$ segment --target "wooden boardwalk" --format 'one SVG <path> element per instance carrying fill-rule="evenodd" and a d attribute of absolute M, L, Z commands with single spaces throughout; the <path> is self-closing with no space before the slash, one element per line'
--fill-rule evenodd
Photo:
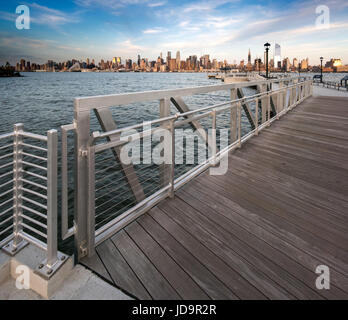
<path fill-rule="evenodd" d="M 82 262 L 98 274 L 139 299 L 348 299 L 348 98 L 318 97 L 308 99 L 259 135 L 252 138 L 239 149 L 229 156 L 229 170 L 225 176 L 210 176 L 205 172 L 177 192 L 174 199 L 167 199 L 114 236 L 97 247 L 97 255 Z M 330 290 L 318 290 L 314 284 L 318 275 L 315 271 L 318 265 L 327 265 L 330 269 Z"/>

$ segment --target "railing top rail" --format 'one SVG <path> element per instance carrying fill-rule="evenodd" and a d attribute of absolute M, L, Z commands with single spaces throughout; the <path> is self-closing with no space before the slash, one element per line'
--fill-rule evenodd
<path fill-rule="evenodd" d="M 9 133 L 0 135 L 0 140 L 1 140 L 13 137 L 14 133 L 13 132 Z"/>
<path fill-rule="evenodd" d="M 187 88 L 163 90 L 117 94 L 97 96 L 75 98 L 75 112 L 87 112 L 96 108 L 106 108 L 114 106 L 125 105 L 140 102 L 159 100 L 179 96 L 184 96 L 227 90 L 233 89 L 280 82 L 299 79 L 305 79 L 310 77 L 299 76 L 301 77 L 284 78 L 280 79 L 258 80 L 253 81 L 236 83 L 215 85 L 193 87 Z"/>
<path fill-rule="evenodd" d="M 93 132 L 92 144 L 97 140 L 114 135 L 142 127 L 145 125 L 151 126 L 155 124 L 166 122 L 172 120 L 176 120 L 179 118 L 191 116 L 197 113 L 214 109 L 228 105 L 229 109 L 232 105 L 236 105 L 240 102 L 245 102 L 266 96 L 275 94 L 282 91 L 298 86 L 298 84 L 295 84 L 276 89 L 263 92 L 237 99 L 228 101 L 213 105 L 193 110 L 183 113 L 178 113 L 172 116 L 158 119 L 151 121 L 149 121 L 118 129 L 101 133 L 98 131 Z M 313 81 L 310 79 L 308 79 L 304 82 Z M 222 109 L 216 111 L 223 111 Z"/>

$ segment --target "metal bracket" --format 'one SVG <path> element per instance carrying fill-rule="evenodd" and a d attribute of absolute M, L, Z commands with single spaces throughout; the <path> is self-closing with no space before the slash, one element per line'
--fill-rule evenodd
<path fill-rule="evenodd" d="M 47 260 L 44 260 L 34 271 L 34 273 L 38 275 L 47 280 L 51 278 L 63 265 L 68 259 L 69 257 L 66 255 L 59 252 L 58 251 L 57 257 L 57 261 L 52 266 L 48 266 L 47 264 Z"/>
<path fill-rule="evenodd" d="M 10 242 L 2 248 L 3 251 L 10 256 L 14 256 L 23 249 L 29 244 L 27 241 L 23 240 L 16 246 L 14 246 L 14 242 L 13 240 Z"/>

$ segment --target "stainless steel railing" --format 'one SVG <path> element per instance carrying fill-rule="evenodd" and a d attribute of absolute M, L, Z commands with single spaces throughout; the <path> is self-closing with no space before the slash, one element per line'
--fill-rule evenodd
<path fill-rule="evenodd" d="M 0 136 L 0 150 L 2 154 L 0 158 L 0 187 L 5 191 L 0 194 L 0 248 L 13 255 L 30 243 L 40 248 L 46 252 L 46 258 L 38 267 L 37 271 L 46 277 L 50 277 L 60 266 L 67 257 L 58 252 L 57 221 L 57 164 L 58 158 L 57 149 L 58 139 L 56 130 L 49 130 L 46 136 L 25 132 L 22 124 L 16 124 L 12 133 Z"/>
<path fill-rule="evenodd" d="M 228 152 L 241 146 L 246 141 L 312 94 L 312 80 L 301 78 L 288 78 L 279 80 L 257 81 L 201 87 L 75 99 L 75 117 L 73 125 L 62 126 L 61 190 L 62 198 L 62 240 L 74 236 L 78 259 L 86 255 L 92 255 L 96 245 L 106 239 L 155 205 L 164 198 L 173 196 L 175 191 L 206 169 L 217 169 Z M 0 135 L 0 248 L 13 255 L 30 243 L 46 251 L 46 258 L 38 267 L 37 271 L 45 277 L 51 277 L 67 258 L 57 250 L 58 235 L 57 196 L 58 139 L 56 130 L 49 130 L 45 136 L 25 132 L 22 124 L 16 124 L 13 133 Z M 117 128 L 109 107 L 154 100 L 159 101 L 159 118 L 123 128 Z M 75 140 L 74 179 L 75 185 L 74 192 L 75 214 L 73 227 L 68 227 L 68 132 L 73 132 Z M 182 98 L 194 95 L 206 95 L 205 106 L 191 111 Z M 91 111 L 94 111 L 103 130 L 102 134 L 96 131 L 91 134 L 90 125 Z M 257 85 L 260 93 L 244 97 L 237 89 Z M 120 161 L 121 157 L 132 153 L 131 161 Z M 189 142 L 193 144 L 191 151 L 183 146 Z M 167 161 L 154 161 L 154 154 Z M 170 107 L 171 102 L 179 112 L 173 112 Z M 227 95 L 215 94 L 227 91 Z"/>
<path fill-rule="evenodd" d="M 145 123 L 138 124 L 124 128 L 110 130 L 102 133 L 94 132 L 88 141 L 85 155 L 87 162 L 87 211 L 86 221 L 88 240 L 87 252 L 91 254 L 95 246 L 103 241 L 148 210 L 164 198 L 172 196 L 177 189 L 208 168 L 215 167 L 229 151 L 239 147 L 251 137 L 255 135 L 312 94 L 312 80 L 306 80 L 285 86 L 280 85 L 278 89 L 263 92 L 247 97 L 230 100 L 198 109 L 164 117 Z M 124 147 L 134 144 L 145 146 L 147 138 L 151 137 L 155 132 L 159 133 L 161 130 L 167 132 L 169 136 L 165 143 L 167 147 L 166 153 L 171 158 L 171 162 L 157 165 L 152 162 L 144 163 L 145 153 L 135 156 L 143 161 L 138 164 L 124 164 L 117 162 Z M 177 140 L 179 129 L 190 127 L 199 128 L 200 141 L 195 140 L 193 156 L 196 157 L 199 143 L 208 146 L 205 150 L 207 157 L 201 159 L 195 159 L 191 166 L 177 162 L 175 156 L 181 150 Z M 248 131 L 244 129 L 243 105 L 247 105 L 251 113 L 250 117 L 254 124 L 254 128 Z M 147 153 L 151 154 L 158 147 L 158 143 L 147 144 Z M 226 129 L 225 143 L 222 143 L 221 129 Z M 275 110 L 270 109 L 273 102 Z"/>

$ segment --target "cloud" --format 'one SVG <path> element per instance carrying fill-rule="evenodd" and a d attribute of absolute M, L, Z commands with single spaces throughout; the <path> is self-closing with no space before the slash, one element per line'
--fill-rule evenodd
<path fill-rule="evenodd" d="M 159 27 L 157 28 L 147 29 L 142 32 L 145 34 L 154 34 L 161 33 L 167 31 L 167 29 Z"/>
<path fill-rule="evenodd" d="M 0 19 L 3 20 L 14 22 L 17 19 L 18 15 L 3 11 L 0 11 Z"/>
<path fill-rule="evenodd" d="M 36 3 L 33 3 L 29 5 L 32 9 L 33 7 L 33 12 L 31 16 L 31 22 L 39 24 L 54 26 L 62 25 L 70 23 L 75 23 L 79 21 L 78 17 L 78 13 L 68 14 L 62 11 L 43 6 Z"/>
<path fill-rule="evenodd" d="M 168 2 L 164 1 L 161 1 L 163 2 L 158 2 L 150 3 L 146 6 L 151 7 L 153 7 L 151 8 L 163 6 Z"/>

